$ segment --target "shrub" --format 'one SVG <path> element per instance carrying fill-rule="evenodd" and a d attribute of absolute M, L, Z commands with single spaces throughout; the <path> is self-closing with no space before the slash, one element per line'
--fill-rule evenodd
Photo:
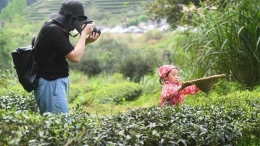
<path fill-rule="evenodd" d="M 255 92 L 260 92 L 260 85 L 256 86 L 255 86 L 253 90 Z"/>
<path fill-rule="evenodd" d="M 138 25 L 139 22 L 137 18 L 132 18 L 128 21 L 127 25 L 129 26 Z"/>
<path fill-rule="evenodd" d="M 83 59 L 80 63 L 80 64 L 73 65 L 73 69 L 78 69 L 76 70 L 81 71 L 83 72 L 89 76 L 97 75 L 101 73 L 101 69 L 100 68 L 98 59 L 96 58 L 90 59 L 92 58 L 85 58 L 87 59 Z"/>
<path fill-rule="evenodd" d="M 153 67 L 157 65 L 159 61 L 158 56 L 154 55 L 155 53 L 154 51 L 150 51 L 145 49 L 139 49 L 143 51 L 132 51 L 131 55 L 129 55 L 122 59 L 121 63 L 120 61 L 120 65 L 118 68 L 119 72 L 123 74 L 124 76 L 125 77 L 130 79 L 131 81 L 138 82 L 140 81 L 142 77 L 149 73 L 153 73 Z M 144 53 L 139 53 L 142 52 Z M 141 55 L 144 54 L 146 55 Z"/>
<path fill-rule="evenodd" d="M 40 114 L 34 114 L 29 112 L 23 111 L 9 111 L 5 112 L 0 109 L 0 122 L 1 122 L 0 126 L 1 130 L 0 137 L 0 145 L 66 145 L 67 142 L 70 143 L 70 140 L 73 141 L 75 135 L 81 137 L 85 134 L 85 131 L 88 136 L 87 131 L 93 128 L 95 129 L 95 124 L 93 121 L 96 119 L 88 115 L 90 114 L 80 112 L 75 112 L 78 114 L 73 114 L 69 117 L 66 115 L 54 115 L 49 113 L 45 113 L 42 117 Z M 81 145 L 84 143 L 82 138 Z M 69 123 L 67 122 L 72 121 Z M 79 135 L 84 134 L 81 136 Z"/>
<path fill-rule="evenodd" d="M 71 102 L 75 100 L 75 99 L 81 95 L 89 92 L 93 90 L 93 87 L 91 85 L 87 84 L 71 84 L 70 86 L 70 90 L 68 99 L 70 99 L 67 101 Z"/>
<path fill-rule="evenodd" d="M 11 32 L 7 29 L 1 28 L 1 25 L 0 27 L 0 36 L 1 34 L 0 43 L 0 49 L 1 47 L 0 54 L 0 65 L 1 69 L 11 69 L 11 68 L 12 62 L 11 64 L 12 59 L 10 53 L 15 49 L 16 49 L 14 44 L 14 40 L 12 38 Z"/>
<path fill-rule="evenodd" d="M 6 88 L 8 84 L 8 79 L 7 74 L 4 70 L 3 72 L 0 68 L 0 88 Z"/>
<path fill-rule="evenodd" d="M 163 32 L 156 30 L 151 30 L 152 31 L 148 31 L 146 34 L 145 32 L 145 39 L 146 41 L 155 40 L 161 40 L 163 37 Z"/>
<path fill-rule="evenodd" d="M 212 92 L 210 93 L 214 92 L 218 94 L 218 96 L 226 95 L 233 92 L 243 90 L 245 89 L 245 87 L 237 82 L 233 81 L 229 81 L 225 79 L 220 79 L 212 88 L 210 92 Z"/>
<path fill-rule="evenodd" d="M 5 88 L 2 88 L 0 91 L 0 96 L 10 96 L 8 95 L 17 96 L 24 95 L 26 96 L 31 94 L 32 93 L 28 93 L 26 90 L 23 89 L 22 85 L 18 84 L 19 85 L 15 84 L 11 84 L 9 85 Z"/>
<path fill-rule="evenodd" d="M 118 104 L 123 102 L 124 100 L 129 101 L 133 100 L 140 96 L 142 92 L 141 88 L 138 83 L 125 82 L 123 83 L 106 85 L 101 88 L 92 91 L 82 95 L 77 99 L 76 99 L 74 103 L 87 104 L 88 104 L 94 101 L 100 103 L 104 104 L 105 103 L 114 103 Z"/>
<path fill-rule="evenodd" d="M 55 115 L 47 113 L 42 116 L 27 111 L 4 110 L 0 109 L 0 145 L 73 145 L 77 146 L 84 145 L 175 145 L 185 145 L 189 146 L 200 145 L 253 145 L 257 145 L 260 137 L 260 116 L 259 118 L 260 107 L 259 92 L 239 91 L 221 97 L 207 98 L 203 97 L 204 103 L 200 101 L 195 101 L 191 104 L 171 107 L 162 107 L 154 106 L 146 108 L 141 108 L 129 111 L 126 113 L 120 113 L 108 116 L 100 116 L 89 114 L 81 110 L 78 105 L 69 115 Z"/>
<path fill-rule="evenodd" d="M 0 96 L 0 109 L 11 110 L 28 110 L 32 112 L 36 112 L 38 111 L 38 107 L 35 101 L 34 95 L 32 93 L 28 94 L 22 94 L 22 92 L 18 92 L 21 94 L 19 96 L 18 94 L 13 92 L 9 92 L 8 94 L 4 96 Z"/>
<path fill-rule="evenodd" d="M 140 15 L 139 17 L 138 15 L 138 22 L 148 22 L 148 16 L 144 15 Z"/>
<path fill-rule="evenodd" d="M 140 57 L 133 55 L 134 56 L 125 58 L 124 62 L 122 62 L 122 65 L 118 68 L 120 69 L 120 73 L 122 73 L 125 77 L 130 79 L 131 80 L 136 82 L 140 81 L 143 76 L 149 72 L 152 68 L 149 64 L 145 63 Z"/>
<path fill-rule="evenodd" d="M 104 38 L 100 38 L 99 42 L 93 46 L 88 46 L 88 48 L 84 53 L 81 62 L 77 64 L 71 63 L 70 62 L 70 66 L 72 69 L 76 69 L 82 71 L 86 74 L 90 76 L 97 75 L 103 72 L 111 74 L 117 72 L 117 67 L 120 63 L 121 59 L 128 55 L 129 55 L 129 51 L 128 47 L 124 44 L 116 40 L 112 37 L 106 37 Z"/>

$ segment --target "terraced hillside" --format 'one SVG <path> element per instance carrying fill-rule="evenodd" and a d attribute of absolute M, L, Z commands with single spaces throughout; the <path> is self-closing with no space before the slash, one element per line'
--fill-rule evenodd
<path fill-rule="evenodd" d="M 95 13 L 93 15 L 92 13 L 93 18 L 95 14 L 96 13 L 101 13 L 99 14 L 105 13 L 107 17 L 107 15 L 125 17 L 135 17 L 139 15 L 144 14 L 144 10 L 142 9 L 141 4 L 143 2 L 148 2 L 152 0 L 133 0 L 135 1 L 128 3 L 130 4 L 126 6 L 126 2 L 127 3 L 132 0 L 81 0 L 82 3 L 88 8 L 86 11 L 87 13 L 92 10 L 95 9 Z M 36 21 L 40 21 L 48 19 L 49 14 L 54 12 L 58 12 L 60 6 L 63 0 L 38 0 L 37 2 L 28 7 L 27 14 L 27 18 L 28 16 L 29 20 Z"/>
<path fill-rule="evenodd" d="M 63 0 L 38 0 L 37 2 L 29 6 L 28 5 L 27 14 L 27 18 L 28 16 L 29 20 L 36 21 L 40 21 L 45 20 L 47 19 L 49 14 L 58 12 L 60 6 Z M 85 6 L 86 5 L 90 4 L 91 0 L 81 0 L 82 4 L 83 2 Z"/>

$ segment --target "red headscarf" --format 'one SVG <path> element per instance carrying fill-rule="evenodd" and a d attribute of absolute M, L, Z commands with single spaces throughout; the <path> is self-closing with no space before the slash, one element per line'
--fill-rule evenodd
<path fill-rule="evenodd" d="M 164 65 L 160 67 L 157 69 L 157 70 L 160 76 L 161 77 L 165 77 L 168 72 L 173 69 L 179 69 L 173 65 Z"/>

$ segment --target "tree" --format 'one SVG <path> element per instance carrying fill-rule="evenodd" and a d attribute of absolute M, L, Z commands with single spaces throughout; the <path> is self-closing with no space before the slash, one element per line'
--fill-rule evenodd
<path fill-rule="evenodd" d="M 12 16 L 16 14 L 18 14 L 22 16 L 26 15 L 25 14 L 25 10 L 27 6 L 26 1 L 27 0 L 11 0 L 13 1 L 9 2 L 7 6 L 3 9 L 2 10 L 0 14 L 0 20 L 3 20 L 12 19 Z"/>
<path fill-rule="evenodd" d="M 148 17 L 145 15 L 140 15 L 138 18 L 138 22 L 148 22 Z"/>
<path fill-rule="evenodd" d="M 11 51 L 14 47 L 13 42 L 11 38 L 10 33 L 2 28 L 0 28 L 0 37 L 1 35 L 0 40 L 0 69 L 10 69 L 11 67 L 11 63 L 10 65 L 11 59 L 11 54 L 10 56 Z"/>
<path fill-rule="evenodd" d="M 0 12 L 1 14 L 1 10 L 7 5 L 8 1 L 9 0 L 1 0 L 0 3 Z"/>
<path fill-rule="evenodd" d="M 199 0 L 155 0 L 152 2 L 146 3 L 145 8 L 147 10 L 147 14 L 149 15 L 151 19 L 155 20 L 159 19 L 166 18 L 168 23 L 172 24 L 178 22 L 183 17 L 184 13 L 183 9 L 183 5 L 189 5 L 190 3 L 194 3 L 195 5 L 199 5 Z"/>
<path fill-rule="evenodd" d="M 192 20 L 194 11 L 196 11 L 196 7 L 197 8 L 201 7 L 202 3 L 204 3 L 210 7 L 213 6 L 221 5 L 225 4 L 229 1 L 233 1 L 231 0 L 155 0 L 151 2 L 147 2 L 144 6 L 144 8 L 147 12 L 147 15 L 153 20 L 157 20 L 159 19 L 166 18 L 168 23 L 172 24 L 172 26 L 175 26 L 181 19 L 185 19 L 181 21 L 188 24 L 192 22 L 190 21 Z M 195 10 L 191 10 L 187 11 L 184 10 L 184 6 L 190 8 L 190 6 L 195 6 Z"/>
<path fill-rule="evenodd" d="M 29 6 L 38 1 L 36 0 L 27 0 L 27 5 Z"/>
<path fill-rule="evenodd" d="M 0 69 L 8 69 L 12 68 L 12 64 L 11 53 L 13 50 L 19 46 L 28 45 L 31 43 L 32 34 L 29 31 L 38 26 L 34 25 L 30 26 L 30 25 L 26 20 L 24 16 L 26 7 L 27 7 L 26 0 L 13 0 L 8 3 L 8 5 L 3 9 L 2 10 L 0 16 L 0 21 L 2 18 L 3 22 L 2 24 L 3 24 L 0 28 Z"/>

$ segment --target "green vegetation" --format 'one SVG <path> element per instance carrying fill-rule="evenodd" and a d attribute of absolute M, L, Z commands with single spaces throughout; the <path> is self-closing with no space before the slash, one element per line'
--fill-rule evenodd
<path fill-rule="evenodd" d="M 191 33 L 190 36 L 189 42 L 183 49 L 192 53 L 190 55 L 191 59 L 190 65 L 194 67 L 193 71 L 202 75 L 216 73 L 225 73 L 227 74 L 232 73 L 235 80 L 252 88 L 260 83 L 259 69 L 260 59 L 259 48 L 260 50 L 259 39 L 260 34 L 259 29 L 259 22 L 260 18 L 259 11 L 259 2 L 256 0 L 251 0 L 249 1 L 243 1 L 226 3 L 226 7 L 220 7 L 220 11 L 216 11 L 208 10 L 207 8 L 203 9 L 201 14 L 197 14 L 194 22 L 197 29 L 197 33 Z M 200 66 L 195 65 L 200 63 Z M 200 69 L 200 72 L 196 71 Z"/>
<path fill-rule="evenodd" d="M 16 75 L 12 67 L 12 61 L 9 53 L 19 46 L 29 45 L 32 36 L 38 33 L 42 23 L 29 23 L 26 18 L 18 14 L 10 16 L 2 23 L 0 29 L 0 89 L 0 145 L 71 145 L 75 146 L 88 145 L 181 145 L 195 146 L 197 145 L 214 146 L 220 145 L 255 146 L 260 144 L 260 120 L 259 111 L 260 107 L 259 64 L 259 38 L 258 13 L 259 3 L 255 0 L 241 0 L 239 4 L 235 3 L 226 3 L 217 10 L 205 9 L 199 14 L 194 13 L 193 25 L 198 31 L 191 29 L 180 32 L 175 31 L 169 32 L 151 31 L 144 34 L 102 34 L 98 41 L 86 47 L 81 63 L 77 64 L 70 63 L 70 79 L 71 83 L 69 101 L 70 111 L 69 115 L 54 115 L 47 113 L 42 116 L 38 113 L 36 104 L 32 93 L 26 93 L 16 79 Z M 228 77 L 221 80 L 214 85 L 209 95 L 202 92 L 192 96 L 187 96 L 184 104 L 177 107 L 158 107 L 161 87 L 158 81 L 159 77 L 155 70 L 159 65 L 172 63 L 181 69 L 181 80 L 187 80 L 220 73 L 226 73 Z M 19 2 L 14 0 L 13 6 Z M 5 11 L 14 7 L 9 6 Z"/>
<path fill-rule="evenodd" d="M 0 125 L 1 130 L 0 137 L 0 144 L 5 145 L 82 145 L 86 144 L 91 145 L 117 145 L 121 144 L 136 145 L 166 145 L 170 144 L 181 145 L 241 145 L 245 144 L 250 145 L 258 144 L 259 140 L 259 111 L 260 101 L 257 87 L 255 91 L 240 90 L 239 84 L 226 85 L 238 91 L 229 90 L 223 96 L 222 86 L 215 85 L 210 95 L 202 94 L 194 96 L 187 96 L 185 105 L 177 107 L 158 107 L 154 99 L 158 99 L 159 94 L 140 97 L 134 101 L 124 101 L 121 105 L 117 112 L 112 110 L 107 104 L 95 104 L 96 107 L 87 111 L 81 108 L 85 108 L 79 105 L 71 107 L 70 115 L 57 115 L 47 114 L 40 116 L 37 111 L 33 97 L 31 95 L 11 96 L 1 96 Z M 135 102 L 139 102 L 137 107 L 133 108 Z M 148 107 L 143 105 L 148 102 Z M 102 115 L 102 109 L 106 114 Z M 226 82 L 223 80 L 218 83 Z M 111 103 L 108 105 L 117 105 Z M 98 109 L 95 113 L 94 109 Z M 127 108 L 129 109 L 123 112 Z"/>
<path fill-rule="evenodd" d="M 1 12 L 0 19 L 0 20 L 11 19 L 13 18 L 11 17 L 17 14 L 21 15 L 21 16 L 25 15 L 26 11 L 25 13 L 25 8 L 27 7 L 26 0 L 13 0 L 12 2 L 7 5 L 4 9 L 0 11 Z"/>
<path fill-rule="evenodd" d="M 137 1 L 130 2 L 127 0 L 112 0 L 114 1 L 108 0 L 81 0 L 86 9 L 85 10 L 86 15 L 90 18 L 90 19 L 95 21 L 97 25 L 104 26 L 108 26 L 112 27 L 120 23 L 129 24 L 129 25 L 133 23 L 129 22 L 129 19 L 145 20 L 145 17 L 139 18 L 140 15 L 148 16 L 144 15 L 145 11 L 142 8 L 142 2 L 148 2 L 152 0 L 145 0 L 141 2 Z M 37 0 L 37 1 L 28 7 L 26 9 L 26 16 L 30 22 L 43 22 L 47 20 L 48 19 L 48 15 L 52 13 L 57 13 L 61 4 L 62 1 L 58 0 L 48 0 L 47 2 L 42 0 Z"/>
<path fill-rule="evenodd" d="M 95 21 L 96 25 L 100 26 L 113 27 L 119 24 L 128 26 L 142 22 L 148 22 L 148 17 L 142 7 L 144 2 L 150 2 L 151 0 L 134 1 L 130 2 L 127 0 L 81 0 L 85 8 L 85 13 L 90 19 Z M 61 0 L 50 0 L 46 1 L 42 0 L 17 0 L 11 1 L 9 0 L 8 6 L 0 10 L 1 13 L 0 20 L 12 19 L 11 17 L 17 14 L 23 16 L 27 19 L 27 23 L 43 23 L 50 18 L 47 16 L 52 13 L 57 13 L 62 2 Z M 8 0 L 2 2 L 5 6 Z M 134 19 L 135 23 L 132 23 Z"/>

